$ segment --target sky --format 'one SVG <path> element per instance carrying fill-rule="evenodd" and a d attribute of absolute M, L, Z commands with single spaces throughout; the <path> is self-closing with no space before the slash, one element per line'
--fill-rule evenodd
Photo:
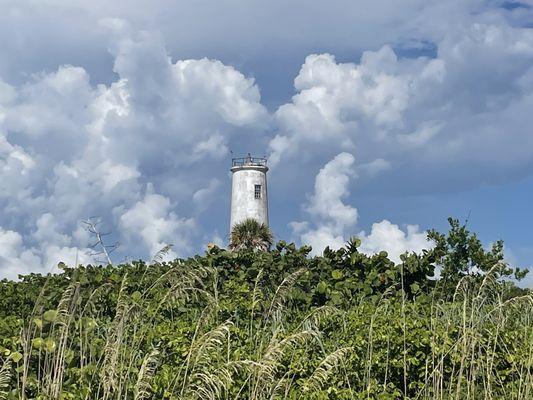
<path fill-rule="evenodd" d="M 231 157 L 249 153 L 269 158 L 268 183 L 271 227 L 277 238 L 312 245 L 316 255 L 326 246 L 339 247 L 354 234 L 362 239 L 361 250 L 370 254 L 385 249 L 395 261 L 402 252 L 428 248 L 426 229 L 447 230 L 447 217 L 458 217 L 488 245 L 503 238 L 508 262 L 525 268 L 533 264 L 533 31 L 533 2 L 465 0 L 405 0 L 401 2 L 377 0 L 285 1 L 227 0 L 152 1 L 0 0 L 0 275 L 12 279 L 19 274 L 56 271 L 58 260 L 71 265 L 99 261 L 91 246 L 96 240 L 81 221 L 96 221 L 107 245 L 119 244 L 111 256 L 114 262 L 150 258 L 167 244 L 174 244 L 168 257 L 186 257 L 203 251 L 209 242 L 225 245 L 228 239 L 231 180 Z M 521 284 L 533 288 L 533 275 Z"/>

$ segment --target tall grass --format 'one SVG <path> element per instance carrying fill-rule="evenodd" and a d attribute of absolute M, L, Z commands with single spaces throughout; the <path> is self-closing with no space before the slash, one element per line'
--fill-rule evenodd
<path fill-rule="evenodd" d="M 292 290 L 306 272 L 304 268 L 288 275 L 268 297 L 261 287 L 261 271 L 255 282 L 247 315 L 229 315 L 219 295 L 218 281 L 216 270 L 210 268 L 186 269 L 179 262 L 161 276 L 151 278 L 149 270 L 141 277 L 147 284 L 142 292 L 131 292 L 128 274 L 124 275 L 117 293 L 106 283 L 86 294 L 78 282 L 72 282 L 64 291 L 55 310 L 46 311 L 40 298 L 20 334 L 21 361 L 6 361 L 0 369 L 0 398 L 29 399 L 95 398 L 108 399 L 227 399 L 364 398 L 459 399 L 533 399 L 533 297 L 529 295 L 506 300 L 504 289 L 489 272 L 481 284 L 467 276 L 457 286 L 453 303 L 434 299 L 430 307 L 419 307 L 416 301 L 407 300 L 402 289 L 397 296 L 392 291 L 384 293 L 376 303 L 362 299 L 359 305 L 344 312 L 327 305 L 302 314 L 293 311 Z M 114 294 L 114 318 L 108 318 L 101 300 Z M 423 337 L 411 336 L 415 330 L 424 333 Z M 181 332 L 164 331 L 168 325 Z"/>

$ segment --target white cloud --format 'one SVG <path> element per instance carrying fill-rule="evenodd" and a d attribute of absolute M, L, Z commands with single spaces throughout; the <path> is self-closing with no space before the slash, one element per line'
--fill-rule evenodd
<path fill-rule="evenodd" d="M 49 213 L 45 213 L 38 218 L 36 224 L 37 228 L 33 234 L 33 237 L 39 242 L 48 242 L 63 246 L 68 245 L 71 243 L 70 237 L 64 234 L 59 233 L 59 228 L 58 223 L 56 219 L 53 215 Z"/>
<path fill-rule="evenodd" d="M 148 250 L 150 255 L 154 255 L 165 246 L 171 244 L 177 252 L 172 252 L 172 256 L 180 255 L 189 250 L 191 245 L 190 236 L 195 227 L 194 219 L 180 218 L 171 210 L 171 204 L 169 199 L 158 194 L 148 192 L 143 199 L 134 204 L 133 207 L 125 211 L 120 217 L 120 225 L 125 235 L 132 240 L 141 239 Z"/>
<path fill-rule="evenodd" d="M 62 247 L 52 244 L 43 249 L 43 267 L 45 272 L 58 272 L 57 266 L 59 262 L 62 262 L 68 266 L 85 265 L 96 261 L 92 254 L 93 253 L 91 249 L 79 249 L 75 247 L 70 247 L 64 246 Z"/>
<path fill-rule="evenodd" d="M 18 233 L 10 230 L 6 230 L 0 227 L 0 278 L 16 279 L 19 274 L 27 274 L 33 272 L 43 273 L 54 272 L 58 272 L 57 266 L 60 261 L 70 266 L 89 263 L 93 261 L 90 249 L 79 249 L 75 247 L 61 246 L 51 244 L 47 241 L 39 244 L 39 248 L 32 247 L 28 248 L 24 244 L 23 236 Z M 41 229 L 46 222 L 41 217 L 40 221 Z"/>
<path fill-rule="evenodd" d="M 356 2 L 345 0 L 333 0 L 327 3 L 296 0 L 289 3 L 280 0 L 256 1 L 236 4 L 202 0 L 187 4 L 173 6 L 162 0 L 147 3 L 136 0 L 96 1 L 49 1 L 41 3 L 5 0 L 0 18 L 0 36 L 5 39 L 0 42 L 0 53 L 5 55 L 0 62 L 0 75 L 17 76 L 20 70 L 33 72 L 48 68 L 53 63 L 66 63 L 65 59 L 74 64 L 86 63 L 101 76 L 102 64 L 109 65 L 109 60 L 105 53 L 107 34 L 103 34 L 99 27 L 103 27 L 114 34 L 125 34 L 137 30 L 162 32 L 173 54 L 189 54 L 214 55 L 222 53 L 235 60 L 250 60 L 256 66 L 267 59 L 281 62 L 279 54 L 301 56 L 308 49 L 317 47 L 328 48 L 340 53 L 357 52 L 362 49 L 377 48 L 383 43 L 433 41 L 440 39 L 445 32 L 453 31 L 485 10 L 488 5 L 484 0 L 452 0 L 444 2 L 435 0 L 408 0 L 401 3 L 392 3 L 386 0 L 364 0 Z M 489 9 L 493 19 L 498 10 Z M 22 25 L 33 29 L 19 29 Z"/>
<path fill-rule="evenodd" d="M 193 201 L 198 211 L 202 211 L 206 210 L 209 206 L 216 198 L 216 192 L 220 185 L 220 181 L 217 179 L 212 179 L 206 187 L 200 189 L 193 194 Z"/>
<path fill-rule="evenodd" d="M 530 131 L 533 102 L 533 30 L 524 26 L 531 14 L 527 9 L 509 11 L 480 0 L 438 2 L 415 0 L 400 4 L 380 1 L 307 4 L 302 1 L 255 3 L 237 7 L 215 4 L 174 8 L 157 1 L 149 6 L 137 2 L 80 2 L 37 4 L 8 0 L 0 17 L 0 146 L 0 224 L 6 243 L 0 267 L 24 270 L 22 259 L 34 258 L 37 271 L 59 256 L 72 258 L 76 249 L 85 249 L 89 240 L 78 220 L 98 215 L 122 246 L 117 257 L 139 250 L 145 258 L 165 242 L 176 243 L 176 255 L 197 250 L 194 242 L 214 236 L 210 230 L 221 224 L 227 204 L 220 199 L 230 150 L 240 152 L 270 150 L 270 165 L 284 163 L 282 172 L 272 167 L 269 194 L 287 203 L 274 220 L 293 219 L 287 214 L 303 201 L 303 193 L 313 192 L 304 205 L 309 221 L 291 224 L 295 235 L 319 249 L 328 244 L 338 247 L 357 229 L 358 210 L 353 207 L 349 181 L 357 176 L 388 194 L 401 185 L 407 193 L 458 190 L 515 179 L 532 174 L 533 138 Z M 421 248 L 421 233 L 408 227 L 406 232 L 384 220 L 363 237 L 369 252 L 383 242 L 394 255 L 406 248 Z M 287 102 L 278 71 L 291 71 L 305 59 L 294 81 L 295 95 Z M 254 74 L 268 93 L 283 93 L 267 100 L 272 112 L 264 107 Z M 322 166 L 312 190 L 306 171 L 316 171 Z M 329 54 L 311 54 L 319 49 L 328 49 Z M 208 228 L 202 228 L 209 208 Z M 289 187 L 295 195 L 280 194 Z M 268 29 L 275 19 L 277 30 Z"/>
<path fill-rule="evenodd" d="M 293 98 L 292 102 L 281 106 L 275 114 L 280 133 L 270 142 L 274 159 L 279 160 L 286 151 L 290 156 L 290 149 L 301 149 L 301 146 L 312 146 L 318 143 L 323 144 L 336 143 L 338 148 L 349 147 L 355 143 L 364 127 L 371 125 L 377 139 L 392 128 L 400 129 L 404 127 L 404 115 L 418 87 L 428 91 L 428 87 L 441 81 L 444 68 L 441 61 L 421 59 L 412 61 L 399 60 L 393 50 L 388 46 L 384 46 L 379 50 L 374 52 L 370 51 L 363 53 L 359 64 L 347 63 L 338 63 L 331 54 L 309 55 L 294 82 L 297 93 Z"/>
<path fill-rule="evenodd" d="M 0 264 L 23 270 L 21 258 L 34 254 L 34 270 L 41 270 L 54 260 L 63 257 L 72 264 L 77 259 L 87 261 L 89 237 L 80 233 L 79 221 L 97 215 L 118 242 L 125 243 L 115 257 L 130 255 L 135 248 L 136 256 L 149 257 L 167 243 L 174 243 L 174 255 L 189 255 L 199 234 L 193 216 L 204 212 L 220 183 L 204 171 L 221 169 L 217 165 L 228 152 L 228 141 L 233 137 L 246 139 L 261 133 L 269 123 L 269 115 L 260 101 L 259 91 L 253 79 L 217 60 L 171 60 L 159 36 L 145 32 L 133 34 L 125 28 L 113 32 L 111 41 L 116 77 L 110 84 L 93 85 L 85 68 L 67 65 L 61 66 L 54 72 L 33 74 L 22 85 L 14 86 L 3 83 L 0 87 L 0 202 L 6 217 L 0 221 L 10 239 L 9 252 Z M 189 216 L 180 219 L 175 209 L 181 198 Z M 134 240 L 141 240 L 144 246 L 137 246 Z M 187 207 L 192 203 L 196 206 L 194 211 Z"/>
<path fill-rule="evenodd" d="M 314 193 L 309 198 L 308 202 L 304 208 L 311 218 L 314 229 L 309 222 L 292 222 L 290 226 L 294 235 L 298 236 L 301 242 L 312 246 L 314 254 L 319 254 L 327 246 L 338 248 L 345 244 L 345 234 L 356 225 L 358 216 L 357 209 L 343 203 L 343 199 L 349 194 L 348 190 L 350 177 L 354 175 L 354 156 L 348 153 L 340 153 L 323 167 L 318 173 L 315 179 Z"/>
<path fill-rule="evenodd" d="M 29 176 L 36 164 L 34 159 L 26 152 L 20 146 L 12 145 L 0 133 L 0 175 L 2 178 L 2 182 L 0 185 L 0 198 L 6 198 L 27 189 L 29 182 Z"/>
<path fill-rule="evenodd" d="M 329 246 L 332 249 L 338 249 L 346 244 L 346 238 L 335 230 L 330 226 L 319 226 L 314 229 L 306 231 L 300 233 L 301 242 L 311 246 L 313 255 L 320 255 L 324 249 Z"/>
<path fill-rule="evenodd" d="M 352 154 L 346 153 L 341 153 L 326 164 L 318 173 L 315 180 L 315 188 L 314 193 L 311 197 L 306 210 L 309 214 L 330 224 L 335 231 L 342 232 L 345 227 L 349 227 L 355 225 L 358 217 L 357 210 L 349 205 L 345 205 L 342 201 L 349 193 L 348 188 L 350 176 L 354 174 L 353 164 L 355 160 Z"/>
<path fill-rule="evenodd" d="M 383 251 L 387 251 L 391 260 L 400 262 L 400 255 L 406 252 L 418 252 L 431 247 L 425 232 L 420 232 L 417 225 L 407 225 L 407 232 L 402 231 L 399 227 L 386 220 L 373 224 L 370 234 L 366 235 L 364 231 L 355 234 L 358 213 L 357 209 L 342 202 L 349 192 L 350 177 L 354 177 L 354 156 L 348 153 L 341 153 L 331 160 L 320 170 L 315 179 L 315 190 L 305 208 L 312 221 L 292 222 L 290 226 L 294 234 L 304 243 L 313 246 L 313 254 L 321 254 L 324 248 L 328 246 L 333 249 L 337 249 L 345 245 L 350 236 L 358 236 L 361 240 L 361 251 L 367 254 L 373 254 Z"/>
<path fill-rule="evenodd" d="M 454 180 L 457 184 L 450 190 L 456 190 L 457 186 L 478 186 L 486 181 L 481 175 L 490 174 L 492 181 L 513 178 L 518 170 L 531 172 L 530 160 L 533 155 L 533 138 L 528 129 L 530 118 L 525 110 L 533 104 L 533 29 L 508 26 L 501 19 L 462 25 L 446 34 L 436 45 L 436 57 L 400 58 L 387 44 L 376 51 L 364 51 L 358 63 L 339 63 L 331 54 L 314 54 L 307 57 L 294 83 L 296 93 L 290 102 L 282 105 L 275 113 L 277 128 L 276 136 L 270 141 L 271 156 L 276 164 L 283 160 L 296 163 L 303 153 L 307 159 L 320 159 L 341 151 L 356 151 L 364 165 L 380 158 L 394 167 L 388 175 L 395 180 L 417 173 L 418 179 L 409 183 L 419 191 L 428 190 L 437 179 L 445 183 Z M 472 173 L 463 174 L 466 163 Z"/>
<path fill-rule="evenodd" d="M 427 234 L 420 231 L 418 225 L 407 225 L 406 232 L 402 231 L 398 226 L 386 220 L 384 220 L 378 223 L 374 223 L 368 236 L 361 232 L 358 236 L 362 240 L 360 250 L 367 254 L 374 254 L 385 250 L 388 254 L 390 259 L 397 263 L 400 262 L 400 255 L 406 252 L 412 252 L 421 253 L 422 250 L 431 248 L 431 244 L 427 239 Z"/>
<path fill-rule="evenodd" d="M 390 170 L 392 166 L 390 162 L 381 158 L 379 158 L 372 161 L 358 166 L 357 171 L 362 174 L 372 177 L 377 175 L 383 172 Z"/>
<path fill-rule="evenodd" d="M 39 257 L 34 254 L 31 250 L 25 250 L 23 247 L 23 240 L 21 235 L 16 232 L 4 229 L 0 227 L 0 270 L 2 278 L 6 277 L 11 279 L 16 278 L 18 274 L 26 273 L 39 268 L 41 264 Z"/>
<path fill-rule="evenodd" d="M 217 60 L 210 60 L 205 58 L 200 60 L 187 60 L 179 61 L 174 65 L 173 70 L 180 91 L 185 99 L 191 99 L 192 101 L 203 100 L 201 106 L 216 110 L 225 121 L 234 125 L 239 126 L 257 122 L 267 118 L 266 110 L 260 102 L 260 93 L 253 79 L 244 77 L 240 72 L 229 66 L 223 64 Z"/>
<path fill-rule="evenodd" d="M 228 153 L 229 149 L 225 143 L 225 139 L 222 135 L 218 134 L 214 134 L 209 138 L 194 145 L 193 150 L 193 154 L 192 158 L 195 160 L 205 158 L 210 156 L 218 160 Z"/>

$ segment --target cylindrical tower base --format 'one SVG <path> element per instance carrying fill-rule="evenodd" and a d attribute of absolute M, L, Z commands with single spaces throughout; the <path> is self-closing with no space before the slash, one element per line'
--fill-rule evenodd
<path fill-rule="evenodd" d="M 252 218 L 268 226 L 268 207 L 267 186 L 266 173 L 269 168 L 265 165 L 239 165 L 231 167 L 232 175 L 232 187 L 231 210 L 230 231 L 234 225 L 243 221 L 248 218 Z"/>

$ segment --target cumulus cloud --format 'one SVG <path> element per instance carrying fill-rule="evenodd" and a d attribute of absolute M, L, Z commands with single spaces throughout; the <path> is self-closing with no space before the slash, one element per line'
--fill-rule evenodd
<path fill-rule="evenodd" d="M 38 247 L 28 247 L 24 242 L 23 236 L 17 232 L 10 230 L 6 230 L 0 227 L 0 274 L 2 278 L 15 279 L 21 274 L 27 274 L 33 272 L 41 273 L 58 272 L 57 266 L 59 262 L 63 262 L 69 265 L 86 264 L 93 261 L 90 249 L 79 249 L 75 247 L 63 246 L 52 244 L 46 240 L 38 245 Z"/>
<path fill-rule="evenodd" d="M 333 0 L 327 3 L 296 0 L 289 2 L 279 0 L 232 3 L 201 0 L 184 5 L 171 6 L 165 1 L 158 0 L 148 3 L 136 0 L 94 1 L 58 1 L 37 3 L 14 0 L 3 0 L 0 19 L 0 49 L 0 76 L 22 79 L 20 71 L 33 73 L 46 69 L 53 69 L 58 64 L 87 65 L 87 71 L 100 82 L 110 78 L 107 70 L 111 61 L 106 53 L 108 34 L 96 29 L 102 19 L 107 27 L 123 34 L 139 29 L 151 32 L 156 31 L 165 37 L 172 54 L 185 54 L 189 57 L 210 57 L 229 60 L 231 64 L 242 64 L 258 74 L 272 68 L 263 66 L 273 60 L 283 69 L 290 70 L 315 48 L 326 48 L 334 54 L 359 54 L 362 50 L 379 48 L 383 43 L 409 44 L 410 48 L 418 48 L 429 42 L 439 41 L 446 32 L 454 31 L 474 17 L 479 18 L 488 7 L 490 15 L 484 18 L 495 18 L 495 14 L 508 13 L 515 23 L 528 22 L 528 10 L 524 8 L 515 9 L 512 15 L 498 6 L 502 1 L 488 3 L 484 0 L 439 1 L 435 0 L 412 0 L 396 4 L 386 0 Z"/>
<path fill-rule="evenodd" d="M 200 189 L 193 194 L 193 201 L 198 211 L 205 211 L 216 198 L 215 194 L 217 190 L 220 186 L 220 181 L 217 179 L 212 179 L 206 187 Z"/>
<path fill-rule="evenodd" d="M 285 152 L 289 157 L 293 149 L 320 144 L 333 145 L 340 148 L 352 148 L 359 137 L 371 125 L 375 140 L 382 139 L 390 129 L 404 127 L 404 114 L 417 87 L 423 87 L 426 91 L 428 86 L 439 82 L 442 78 L 444 66 L 440 60 L 419 60 L 399 61 L 393 50 L 388 46 L 384 46 L 379 51 L 363 53 L 359 66 L 352 63 L 337 63 L 334 56 L 327 54 L 316 54 L 308 56 L 294 82 L 294 86 L 298 93 L 293 97 L 292 102 L 281 106 L 275 113 L 280 132 L 271 143 L 272 157 L 276 162 L 283 157 Z"/>
<path fill-rule="evenodd" d="M 518 170 L 531 172 L 533 138 L 528 129 L 526 108 L 531 107 L 533 86 L 533 29 L 506 25 L 500 21 L 475 22 L 448 33 L 436 45 L 436 57 L 401 58 L 391 46 L 385 45 L 377 50 L 364 52 L 358 63 L 340 63 L 330 54 L 314 54 L 307 57 L 294 81 L 296 93 L 290 102 L 282 105 L 274 114 L 278 129 L 270 144 L 273 162 L 301 158 L 302 153 L 312 160 L 341 151 L 356 151 L 367 164 L 379 158 L 390 166 L 390 179 L 417 174 L 418 180 L 405 180 L 407 190 L 431 191 L 439 181 L 445 183 L 453 179 L 456 183 L 453 189 L 477 186 L 486 183 L 488 173 L 492 182 L 513 178 Z M 464 174 L 464 165 L 469 164 L 470 174 Z M 449 159 L 457 161 L 450 165 Z"/>
<path fill-rule="evenodd" d="M 393 224 L 385 219 L 383 221 L 373 224 L 369 235 L 365 235 L 363 231 L 358 235 L 361 239 L 361 245 L 360 250 L 367 254 L 375 254 L 381 251 L 386 251 L 391 259 L 397 263 L 400 262 L 400 255 L 406 252 L 413 252 L 420 253 L 424 249 L 429 249 L 431 245 L 425 232 L 420 232 L 418 225 L 406 225 L 406 231 L 401 230 L 398 225 Z"/>
<path fill-rule="evenodd" d="M 205 211 L 220 182 L 207 175 L 205 171 L 221 169 L 217 166 L 228 152 L 228 140 L 244 136 L 244 140 L 262 132 L 269 123 L 268 113 L 260 101 L 259 91 L 253 80 L 219 61 L 206 59 L 171 61 L 159 36 L 143 32 L 123 36 L 128 29 L 114 30 L 110 48 L 115 59 L 114 68 L 117 78 L 108 85 L 93 85 L 85 68 L 68 65 L 61 66 L 54 72 L 33 74 L 23 85 L 15 86 L 1 82 L 0 89 L 0 203 L 6 213 L 0 222 L 5 243 L 2 253 L 2 276 L 13 276 L 12 271 L 45 270 L 53 262 L 92 261 L 87 247 L 92 240 L 88 235 L 80 233 L 80 220 L 97 215 L 123 246 L 116 257 L 130 255 L 145 257 L 152 255 L 167 243 L 174 243 L 174 256 L 192 252 L 192 238 L 200 234 L 196 229 L 195 217 Z M 197 206 L 185 217 L 178 217 L 179 199 Z M 131 249 L 145 249 L 133 254 Z"/>
<path fill-rule="evenodd" d="M 312 217 L 315 228 L 311 228 L 308 222 L 291 222 L 293 233 L 299 236 L 302 242 L 311 245 L 315 254 L 319 253 L 327 246 L 334 248 L 340 248 L 345 242 L 344 237 L 348 230 L 355 226 L 358 216 L 357 209 L 343 203 L 343 199 L 349 194 L 348 188 L 350 176 L 354 174 L 353 164 L 355 160 L 352 154 L 346 153 L 341 153 L 325 165 L 318 173 L 315 180 L 315 187 L 314 191 L 305 207 L 305 211 Z"/>
<path fill-rule="evenodd" d="M 362 3 L 335 1 L 331 4 L 283 3 L 276 1 L 234 8 L 225 4 L 173 8 L 161 3 L 87 2 L 40 4 L 7 1 L 0 19 L 0 138 L 0 194 L 2 247 L 0 272 L 47 269 L 56 258 L 83 259 L 91 238 L 79 225 L 81 219 L 98 215 L 122 247 L 115 256 L 150 256 L 165 243 L 175 243 L 175 255 L 185 255 L 198 249 L 196 242 L 221 241 L 217 229 L 226 225 L 228 206 L 227 158 L 231 152 L 270 152 L 270 204 L 283 203 L 283 209 L 271 210 L 278 237 L 300 203 L 307 219 L 289 224 L 294 235 L 319 250 L 328 244 L 337 247 L 358 230 L 358 215 L 350 182 L 357 178 L 362 192 L 429 194 L 469 189 L 532 175 L 533 137 L 530 132 L 533 97 L 533 31 L 528 25 L 532 11 L 524 7 L 508 10 L 502 2 L 416 0 L 396 5 L 373 1 Z M 373 225 L 369 233 L 359 232 L 366 252 L 374 252 L 382 245 L 394 257 L 405 250 L 423 248 L 423 234 L 409 224 L 404 230 L 386 220 Z M 292 94 L 285 86 L 286 75 L 298 69 Z M 270 97 L 262 100 L 258 82 Z M 326 11 L 336 29 L 323 20 Z M 315 179 L 304 172 L 320 170 Z M 310 34 L 303 25 L 317 28 Z M 278 29 L 269 29 L 274 18 Z M 342 6 L 343 13 L 330 12 Z"/>
<path fill-rule="evenodd" d="M 318 173 L 315 180 L 315 188 L 314 193 L 311 197 L 306 210 L 310 214 L 330 223 L 335 230 L 341 232 L 347 227 L 354 225 L 357 221 L 358 216 L 356 209 L 343 203 L 341 200 L 349 194 L 348 189 L 350 175 L 354 175 L 353 165 L 355 160 L 352 154 L 346 153 L 341 153 L 326 164 Z"/>
<path fill-rule="evenodd" d="M 0 259 L 2 275 L 3 277 L 16 278 L 19 273 L 29 272 L 31 270 L 40 267 L 40 259 L 30 250 L 24 249 L 22 236 L 18 233 L 13 231 L 0 228 Z"/>
<path fill-rule="evenodd" d="M 125 235 L 132 240 L 141 239 L 151 255 L 154 255 L 166 245 L 172 244 L 177 253 L 173 252 L 169 255 L 174 257 L 178 254 L 182 254 L 191 248 L 190 235 L 193 231 L 195 224 L 193 219 L 179 218 L 171 209 L 171 204 L 169 199 L 158 194 L 152 193 L 147 193 L 143 198 L 123 213 L 120 217 L 120 225 Z"/>
<path fill-rule="evenodd" d="M 305 243 L 313 246 L 313 254 L 321 254 L 325 247 L 337 249 L 345 245 L 350 236 L 357 236 L 361 241 L 360 250 L 367 254 L 374 254 L 383 251 L 387 251 L 392 261 L 400 262 L 400 255 L 406 252 L 419 252 L 431 246 L 425 232 L 420 232 L 419 227 L 415 225 L 407 225 L 405 233 L 398 226 L 386 220 L 373 224 L 370 232 L 367 236 L 364 231 L 354 233 L 357 226 L 358 213 L 357 209 L 343 202 L 349 193 L 350 178 L 355 176 L 355 157 L 348 153 L 340 153 L 325 165 L 318 173 L 315 179 L 315 189 L 304 209 L 312 221 L 291 222 L 290 226 L 295 236 Z"/>

